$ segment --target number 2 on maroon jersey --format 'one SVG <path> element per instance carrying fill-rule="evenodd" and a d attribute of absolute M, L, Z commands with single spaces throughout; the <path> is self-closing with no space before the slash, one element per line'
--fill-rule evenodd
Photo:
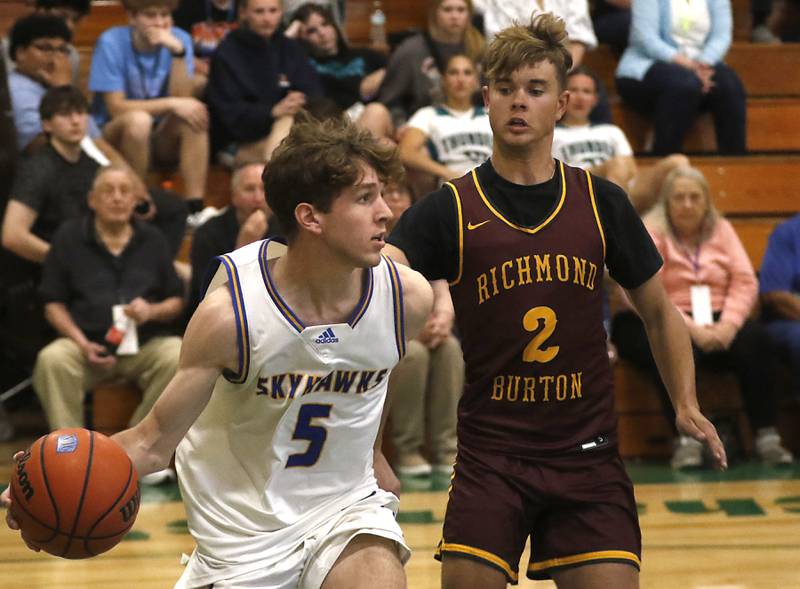
<path fill-rule="evenodd" d="M 539 330 L 540 320 L 543 320 L 543 327 L 534 336 L 525 348 L 523 352 L 523 361 L 528 362 L 537 362 L 544 363 L 549 362 L 555 358 L 559 351 L 559 346 L 550 346 L 543 348 L 542 346 L 553 333 L 558 322 L 555 312 L 552 308 L 544 306 L 539 306 L 529 309 L 526 313 L 523 319 L 523 326 L 526 331 L 531 332 L 535 332 Z"/>

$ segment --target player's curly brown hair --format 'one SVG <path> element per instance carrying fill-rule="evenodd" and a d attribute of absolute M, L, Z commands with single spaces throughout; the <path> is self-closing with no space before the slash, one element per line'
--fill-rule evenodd
<path fill-rule="evenodd" d="M 346 188 L 355 184 L 362 175 L 361 163 L 372 167 L 383 182 L 397 182 L 403 178 L 403 168 L 398 157 L 396 146 L 382 142 L 344 117 L 320 121 L 301 111 L 297 116 L 289 134 L 273 153 L 262 175 L 268 205 L 277 217 L 284 234 L 290 241 L 296 236 L 298 228 L 295 216 L 295 209 L 299 203 L 310 203 L 320 211 L 328 212 L 334 199 Z"/>
<path fill-rule="evenodd" d="M 549 13 L 543 13 L 534 17 L 529 24 L 512 26 L 499 32 L 489 46 L 484 59 L 484 76 L 490 83 L 498 78 L 507 76 L 520 67 L 537 63 L 543 60 L 549 60 L 555 67 L 561 90 L 566 87 L 566 73 L 572 68 L 572 58 L 567 45 L 568 37 L 564 21 Z"/>

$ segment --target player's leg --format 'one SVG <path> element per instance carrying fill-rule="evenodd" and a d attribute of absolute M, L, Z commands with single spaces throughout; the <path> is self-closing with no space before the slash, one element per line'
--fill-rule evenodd
<path fill-rule="evenodd" d="M 121 153 L 124 158 L 131 166 L 140 178 L 145 178 L 150 165 L 150 141 L 153 124 L 153 117 L 145 111 L 129 111 L 115 117 L 104 126 L 103 135 L 106 140 Z"/>
<path fill-rule="evenodd" d="M 618 563 L 598 563 L 556 571 L 552 575 L 558 589 L 607 589 L 612 587 L 616 589 L 639 589 L 639 570 L 629 565 Z"/>
<path fill-rule="evenodd" d="M 478 561 L 454 555 L 444 555 L 442 559 L 441 589 L 503 589 L 507 587 L 507 577 L 505 573 L 498 569 Z"/>
<path fill-rule="evenodd" d="M 434 557 L 442 561 L 442 585 L 444 589 L 502 589 L 508 582 L 516 583 L 518 579 L 518 563 L 533 524 L 537 518 L 540 508 L 538 501 L 529 499 L 535 495 L 543 483 L 534 469 L 527 468 L 525 461 L 515 457 L 478 450 L 461 443 L 458 449 L 458 457 L 451 482 L 450 492 L 441 539 Z"/>
<path fill-rule="evenodd" d="M 321 589 L 371 589 L 380 587 L 382 589 L 406 589 L 405 571 L 398 555 L 396 543 L 392 540 L 368 534 L 360 534 L 351 540 L 342 552 L 323 582 Z"/>
<path fill-rule="evenodd" d="M 546 508 L 540 513 L 531 532 L 531 556 L 526 575 L 535 580 L 553 578 L 560 589 L 598 589 L 606 587 L 637 589 L 641 549 L 641 538 L 633 487 L 615 448 L 603 448 L 568 456 L 539 461 L 540 476 L 549 483 Z"/>
<path fill-rule="evenodd" d="M 406 589 L 406 583 L 403 565 L 409 558 L 410 552 L 405 543 L 402 532 L 395 519 L 399 503 L 397 497 L 380 489 L 342 510 L 306 534 L 304 542 L 307 557 L 298 589 Z"/>

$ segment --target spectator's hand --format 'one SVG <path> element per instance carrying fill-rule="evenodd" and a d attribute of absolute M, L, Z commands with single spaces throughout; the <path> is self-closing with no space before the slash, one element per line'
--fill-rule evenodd
<path fill-rule="evenodd" d="M 12 503 L 11 490 L 10 483 L 7 488 L 0 495 L 0 506 L 7 509 L 5 520 L 9 528 L 13 530 L 19 530 L 20 528 L 19 523 L 15 520 L 11 514 L 10 508 Z M 28 542 L 25 537 L 21 535 L 29 549 L 37 552 L 41 550 L 40 548 Z M 19 461 L 23 455 L 23 451 L 19 451 L 14 454 L 13 459 L 16 464 Z"/>
<path fill-rule="evenodd" d="M 172 97 L 172 112 L 177 116 L 188 124 L 195 131 L 204 131 L 208 129 L 208 125 L 209 117 L 207 108 L 205 104 L 195 98 L 189 97 Z"/>
<path fill-rule="evenodd" d="M 285 116 L 293 116 L 301 109 L 302 109 L 306 102 L 306 98 L 304 93 L 297 91 L 290 91 L 283 99 L 274 105 L 271 111 L 272 117 L 276 119 Z"/>
<path fill-rule="evenodd" d="M 727 469 L 727 459 L 725 449 L 717 433 L 715 426 L 703 415 L 698 407 L 690 407 L 676 409 L 676 425 L 679 432 L 683 434 L 691 437 L 707 445 L 713 459 L 715 468 L 722 470 Z"/>
<path fill-rule="evenodd" d="M 367 101 L 371 100 L 376 96 L 384 78 L 387 70 L 384 67 L 369 74 L 362 79 L 359 88 L 359 92 L 362 100 Z"/>
<path fill-rule="evenodd" d="M 116 363 L 116 357 L 109 353 L 108 349 L 105 346 L 89 341 L 82 348 L 83 353 L 90 366 L 98 368 L 111 367 Z"/>
<path fill-rule="evenodd" d="M 713 77 L 715 73 L 714 68 L 708 65 L 696 62 L 694 70 L 699 79 L 700 79 L 703 86 L 702 90 L 704 94 L 706 94 L 711 91 L 715 84 L 713 80 Z"/>
<path fill-rule="evenodd" d="M 720 349 L 725 350 L 729 349 L 738 332 L 738 328 L 734 324 L 727 322 L 719 322 L 710 327 L 712 333 L 720 346 Z"/>
<path fill-rule="evenodd" d="M 614 365 L 617 361 L 619 356 L 618 357 L 618 352 L 616 347 L 609 338 L 607 341 L 607 353 L 610 365 Z"/>
<path fill-rule="evenodd" d="M 124 307 L 124 311 L 127 316 L 133 319 L 139 325 L 146 323 L 152 319 L 152 305 L 141 297 L 137 297 Z"/>
<path fill-rule="evenodd" d="M 694 71 L 697 65 L 695 61 L 680 53 L 676 53 L 672 60 L 672 62 L 685 68 Z"/>
<path fill-rule="evenodd" d="M 238 248 L 254 242 L 263 238 L 268 226 L 268 220 L 265 211 L 261 209 L 257 209 L 247 218 L 240 228 L 237 238 L 236 247 Z"/>
<path fill-rule="evenodd" d="M 434 309 L 417 338 L 423 344 L 430 349 L 435 349 L 448 337 L 452 331 L 454 316 L 450 313 L 440 310 Z"/>
<path fill-rule="evenodd" d="M 691 322 L 688 326 L 692 342 L 701 350 L 708 353 L 722 349 L 720 344 L 713 331 L 712 326 L 699 326 Z"/>
<path fill-rule="evenodd" d="M 170 28 L 153 27 L 145 28 L 144 35 L 145 37 L 150 44 L 154 46 L 163 46 L 173 53 L 179 53 L 184 50 L 182 42 L 175 36 Z"/>
<path fill-rule="evenodd" d="M 298 19 L 291 22 L 289 26 L 284 30 L 284 36 L 295 39 L 302 38 L 304 30 L 304 23 Z"/>
<path fill-rule="evenodd" d="M 373 461 L 373 467 L 378 486 L 384 490 L 392 493 L 398 497 L 400 496 L 401 486 L 400 482 L 382 452 L 375 449 Z"/>

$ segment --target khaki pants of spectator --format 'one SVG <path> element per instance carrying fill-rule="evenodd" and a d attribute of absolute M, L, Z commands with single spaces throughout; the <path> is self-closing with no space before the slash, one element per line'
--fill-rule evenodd
<path fill-rule="evenodd" d="M 417 341 L 408 342 L 406 355 L 392 372 L 390 383 L 392 390 L 391 421 L 391 435 L 397 456 L 396 463 L 402 466 L 404 457 L 420 453 L 425 441 L 425 431 L 426 417 L 431 461 L 436 465 L 451 465 L 456 451 L 456 429 L 457 407 L 464 383 L 464 362 L 459 340 L 451 335 L 432 351 Z"/>
<path fill-rule="evenodd" d="M 83 407 L 85 392 L 103 381 L 118 379 L 136 384 L 143 393 L 142 401 L 131 418 L 130 425 L 138 423 L 149 411 L 177 370 L 181 338 L 169 336 L 153 338 L 141 347 L 137 354 L 129 356 L 118 356 L 114 366 L 106 368 L 91 368 L 76 342 L 68 338 L 58 338 L 40 351 L 33 372 L 33 386 L 43 406 L 51 430 L 70 427 L 84 427 L 84 412 Z"/>

